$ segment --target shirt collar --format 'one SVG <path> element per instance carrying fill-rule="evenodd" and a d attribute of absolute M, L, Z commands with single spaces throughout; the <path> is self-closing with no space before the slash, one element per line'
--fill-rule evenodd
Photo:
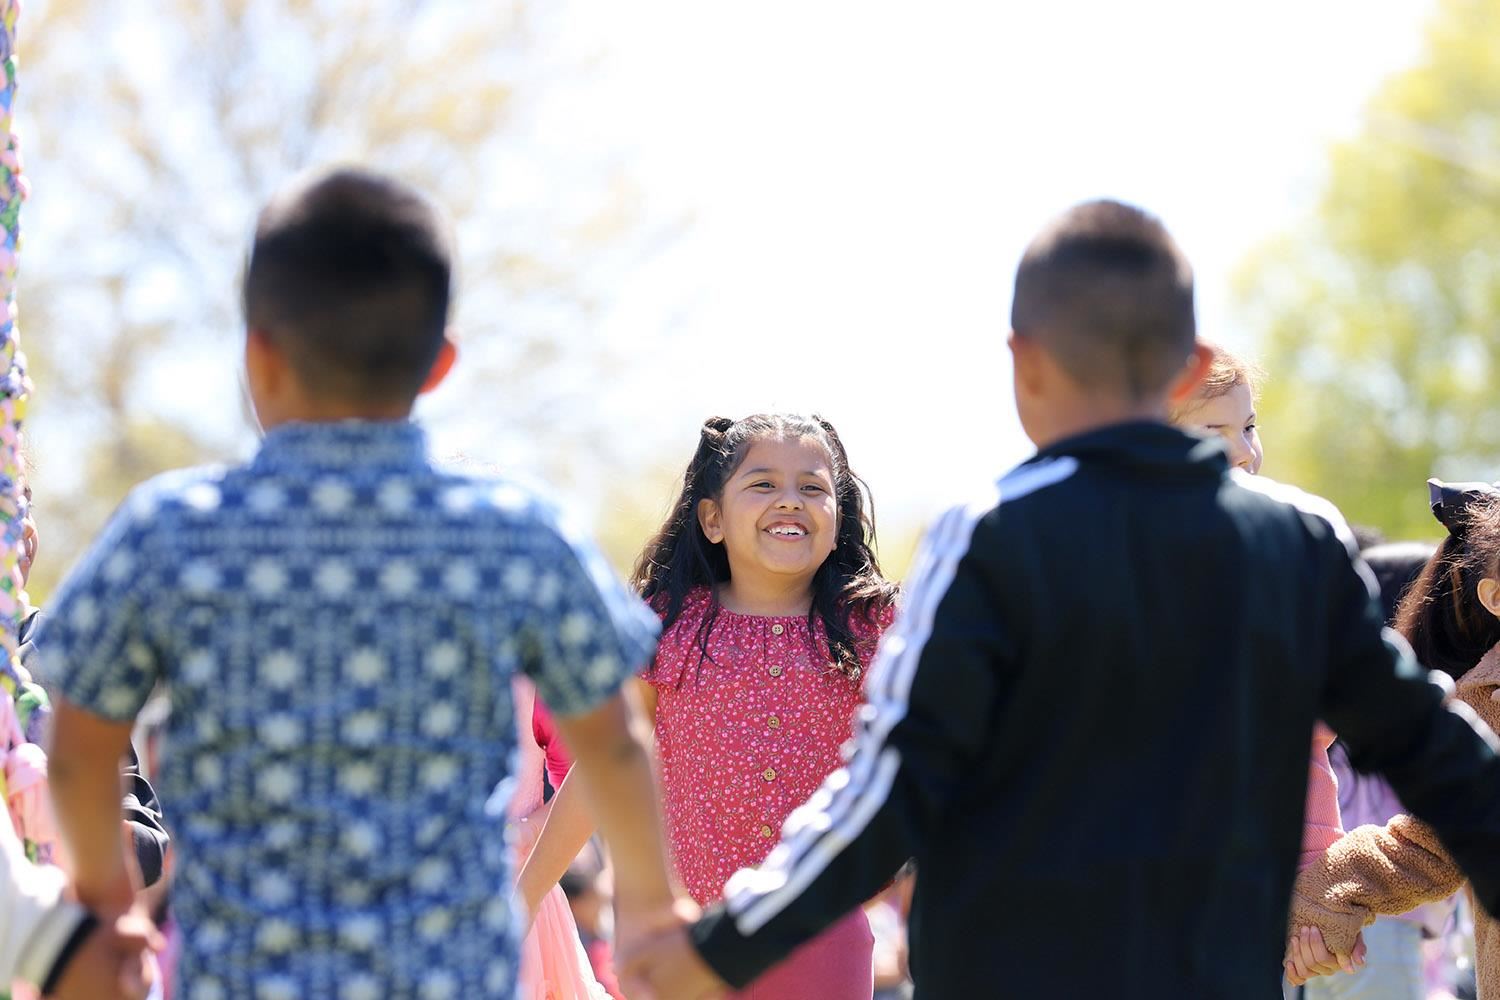
<path fill-rule="evenodd" d="M 334 470 L 357 468 L 409 468 L 426 464 L 428 454 L 426 433 L 410 420 L 345 420 L 334 422 L 291 422 L 278 426 L 267 433 L 251 466 L 258 469 L 315 468 Z"/>
<path fill-rule="evenodd" d="M 1221 476 L 1228 471 L 1227 454 L 1220 438 L 1195 435 L 1160 421 L 1141 420 L 1119 423 L 1085 432 L 1054 443 L 1039 451 L 1035 459 L 1068 455 L 1083 459 L 1110 461 L 1124 465 L 1185 468 Z"/>

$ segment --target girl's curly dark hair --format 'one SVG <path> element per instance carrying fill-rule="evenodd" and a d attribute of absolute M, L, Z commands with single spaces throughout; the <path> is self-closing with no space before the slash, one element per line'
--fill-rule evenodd
<path fill-rule="evenodd" d="M 1490 649 L 1500 643 L 1500 621 L 1483 606 L 1478 597 L 1478 583 L 1487 577 L 1500 576 L 1500 491 L 1471 491 L 1458 502 L 1434 503 L 1434 513 L 1450 531 L 1399 604 L 1394 628 L 1409 641 L 1420 663 L 1429 669 L 1442 670 L 1456 680 L 1473 668 Z"/>
<path fill-rule="evenodd" d="M 696 449 L 683 476 L 682 487 L 664 523 L 639 556 L 630 580 L 634 587 L 662 616 L 664 629 L 675 623 L 691 590 L 708 586 L 712 610 L 700 627 L 697 639 L 702 656 L 707 656 L 708 637 L 720 611 L 715 587 L 731 578 L 725 545 L 708 541 L 697 518 L 700 500 L 721 498 L 726 483 L 742 463 L 751 445 L 758 441 L 811 438 L 819 441 L 829 455 L 838 515 L 836 547 L 812 578 L 813 599 L 808 618 L 811 627 L 821 620 L 834 666 L 851 675 L 861 664 L 849 621 L 857 614 L 872 622 L 895 600 L 897 586 L 882 577 L 877 558 L 873 506 L 866 484 L 850 469 L 845 449 L 833 425 L 820 417 L 760 413 L 737 420 L 714 416 L 704 422 Z"/>

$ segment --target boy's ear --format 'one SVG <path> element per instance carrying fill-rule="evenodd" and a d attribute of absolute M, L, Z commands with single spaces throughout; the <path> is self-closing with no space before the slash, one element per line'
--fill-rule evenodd
<path fill-rule="evenodd" d="M 1191 397 L 1208 373 L 1213 361 L 1213 350 L 1203 342 L 1195 342 L 1193 351 L 1182 371 L 1169 387 L 1168 400 L 1173 406 L 1183 403 Z"/>
<path fill-rule="evenodd" d="M 1500 618 L 1500 581 L 1492 577 L 1487 577 L 1479 581 L 1477 588 L 1477 595 L 1482 605 L 1495 617 Z"/>
<path fill-rule="evenodd" d="M 419 395 L 430 392 L 438 387 L 451 371 L 457 359 L 458 353 L 456 344 L 450 336 L 445 336 L 437 356 L 427 376 L 419 390 Z"/>
<path fill-rule="evenodd" d="M 718 503 L 712 499 L 705 498 L 699 501 L 697 512 L 700 528 L 711 543 L 722 543 L 724 536 L 722 521 L 722 512 Z"/>
<path fill-rule="evenodd" d="M 288 370 L 285 359 L 270 337 L 261 330 L 250 328 L 246 332 L 245 353 L 245 371 L 248 385 L 254 397 L 262 397 L 278 389 Z"/>
<path fill-rule="evenodd" d="M 1035 342 L 1023 334 L 1012 330 L 1006 342 L 1012 355 L 1014 377 L 1018 387 L 1023 389 L 1030 395 L 1035 395 L 1043 378 L 1038 353 L 1041 349 Z"/>

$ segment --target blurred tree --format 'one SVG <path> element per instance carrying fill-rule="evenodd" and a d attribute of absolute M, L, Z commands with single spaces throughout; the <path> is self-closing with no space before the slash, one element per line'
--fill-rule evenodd
<path fill-rule="evenodd" d="M 166 467 L 244 453 L 249 437 L 235 372 L 239 331 L 237 282 L 257 206 L 295 171 L 319 164 L 355 160 L 402 176 L 434 195 L 456 221 L 462 266 L 458 329 L 464 356 L 456 388 L 445 389 L 449 415 L 463 410 L 535 458 L 534 469 L 558 477 L 608 458 L 598 408 L 585 405 L 592 387 L 619 370 L 619 359 L 591 340 L 596 310 L 625 272 L 674 232 L 647 222 L 639 195 L 602 139 L 588 145 L 559 127 L 567 112 L 547 107 L 591 72 L 589 52 L 570 51 L 558 32 L 561 4 L 470 3 L 465 0 L 135 0 L 126 8 L 99 0 L 34 0 L 29 5 L 18 108 L 34 198 L 27 206 L 19 302 L 36 384 L 32 447 L 46 551 L 32 587 L 42 595 L 132 484 Z"/>
<path fill-rule="evenodd" d="M 1260 410 L 1268 443 L 1266 473 L 1329 496 L 1355 521 L 1375 524 L 1394 537 L 1434 537 L 1440 531 L 1427 513 L 1425 478 L 1494 479 L 1500 474 L 1500 271 L 1500 65 L 1494 42 L 1500 35 L 1500 0 L 1439 0 L 1418 65 L 1389 79 L 1370 100 L 1362 126 L 1354 137 L 1334 148 L 1315 216 L 1251 256 L 1238 277 L 1236 294 L 1250 328 L 1262 337 L 1262 360 L 1270 375 Z"/>

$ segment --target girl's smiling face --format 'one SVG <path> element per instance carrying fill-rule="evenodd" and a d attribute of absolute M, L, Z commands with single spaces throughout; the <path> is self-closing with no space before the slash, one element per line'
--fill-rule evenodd
<path fill-rule="evenodd" d="M 1194 404 L 1180 416 L 1180 426 L 1210 435 L 1218 434 L 1224 440 L 1229 456 L 1230 465 L 1253 474 L 1259 471 L 1263 458 L 1263 452 L 1256 425 L 1256 414 L 1250 386 L 1241 381 L 1220 395 Z"/>
<path fill-rule="evenodd" d="M 821 443 L 813 437 L 784 439 L 764 438 L 751 444 L 739 465 L 726 482 L 718 498 L 700 500 L 698 515 L 700 525 L 709 542 L 725 544 L 732 579 L 753 575 L 806 578 L 810 587 L 812 577 L 837 546 L 838 509 L 830 457 Z"/>

